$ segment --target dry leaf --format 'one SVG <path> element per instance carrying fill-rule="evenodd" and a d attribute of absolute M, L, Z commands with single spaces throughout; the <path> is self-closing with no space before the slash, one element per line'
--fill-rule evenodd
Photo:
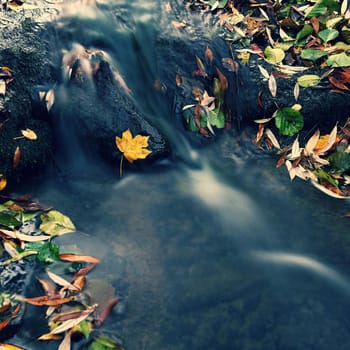
<path fill-rule="evenodd" d="M 269 79 L 270 78 L 270 74 L 268 72 L 263 66 L 259 65 L 258 66 L 258 67 L 261 73 L 265 79 Z"/>
<path fill-rule="evenodd" d="M 220 69 L 216 67 L 216 69 L 220 82 L 220 89 L 221 93 L 225 93 L 224 92 L 228 87 L 228 82 L 226 76 L 219 70 Z"/>
<path fill-rule="evenodd" d="M 19 300 L 23 301 L 32 305 L 39 306 L 56 306 L 64 304 L 69 302 L 73 300 L 73 296 L 68 297 L 64 298 L 51 299 L 47 296 L 39 296 L 41 297 L 23 298 L 19 298 Z"/>
<path fill-rule="evenodd" d="M 21 154 L 19 146 L 17 146 L 14 153 L 13 160 L 13 168 L 15 169 L 19 165 L 20 159 Z"/>
<path fill-rule="evenodd" d="M 63 287 L 67 288 L 72 291 L 79 291 L 79 289 L 75 286 L 63 278 L 52 272 L 48 271 L 46 271 L 48 275 L 51 279 L 53 281 L 57 284 Z"/>
<path fill-rule="evenodd" d="M 35 132 L 33 130 L 26 128 L 28 129 L 22 130 L 21 131 L 22 134 L 26 139 L 31 140 L 37 140 L 37 136 Z"/>
<path fill-rule="evenodd" d="M 0 191 L 4 190 L 5 189 L 7 185 L 7 181 L 5 176 L 4 175 L 0 173 Z"/>
<path fill-rule="evenodd" d="M 24 348 L 12 345 L 11 344 L 1 343 L 0 346 L 0 350 L 25 350 Z"/>
<path fill-rule="evenodd" d="M 48 90 L 45 97 L 46 107 L 48 112 L 49 112 L 54 104 L 55 100 L 54 90 L 53 88 L 49 90 Z"/>
<path fill-rule="evenodd" d="M 183 28 L 187 25 L 183 22 L 173 21 L 171 23 L 174 27 L 180 29 L 178 28 Z"/>
<path fill-rule="evenodd" d="M 6 84 L 5 80 L 1 79 L 0 82 L 0 96 L 5 96 L 6 92 Z"/>
<path fill-rule="evenodd" d="M 295 101 L 297 101 L 299 97 L 300 90 L 300 86 L 299 85 L 297 81 L 294 87 L 294 95 Z"/>
<path fill-rule="evenodd" d="M 207 46 L 206 45 L 205 56 L 206 60 L 210 62 L 211 64 L 213 61 L 213 53 L 211 49 Z"/>
<path fill-rule="evenodd" d="M 138 159 L 144 159 L 152 152 L 147 149 L 149 136 L 145 136 L 137 135 L 134 138 L 129 128 L 128 130 L 124 131 L 121 138 L 116 136 L 115 140 L 118 148 L 123 154 L 126 159 L 131 163 Z"/>
<path fill-rule="evenodd" d="M 90 256 L 81 255 L 71 254 L 59 254 L 60 260 L 61 260 L 73 262 L 79 262 L 96 263 L 94 264 L 100 263 L 100 260 L 94 257 Z"/>
<path fill-rule="evenodd" d="M 276 137 L 273 133 L 269 128 L 266 128 L 265 133 L 266 135 L 270 140 L 275 148 L 279 149 L 281 148 L 279 143 Z"/>
<path fill-rule="evenodd" d="M 68 330 L 70 331 L 67 331 L 64 337 L 64 338 L 60 344 L 58 348 L 58 350 L 70 350 L 71 348 L 71 342 L 72 330 Z"/>
<path fill-rule="evenodd" d="M 273 97 L 276 97 L 277 91 L 277 83 L 275 77 L 271 74 L 269 78 L 268 84 L 270 92 Z"/>
<path fill-rule="evenodd" d="M 314 151 L 315 148 L 318 143 L 320 136 L 320 131 L 318 130 L 317 129 L 313 136 L 309 139 L 305 146 L 305 150 L 304 151 L 306 156 L 307 156 L 311 155 Z"/>

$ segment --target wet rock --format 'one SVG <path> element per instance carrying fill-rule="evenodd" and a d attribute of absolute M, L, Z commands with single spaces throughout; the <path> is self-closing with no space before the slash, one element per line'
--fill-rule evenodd
<path fill-rule="evenodd" d="M 109 161 L 120 160 L 121 154 L 116 147 L 115 140 L 116 136 L 121 137 L 123 132 L 129 129 L 133 135 L 149 136 L 148 147 L 152 152 L 144 162 L 148 162 L 168 155 L 169 150 L 167 141 L 157 128 L 150 123 L 137 107 L 124 80 L 108 61 L 107 54 L 100 50 L 89 50 L 77 45 L 62 58 L 65 71 L 65 82 L 56 89 L 56 101 L 52 113 L 54 118 L 59 119 L 63 128 L 70 128 L 75 130 L 75 136 L 80 144 L 88 143 L 91 151 L 96 153 Z"/>
<path fill-rule="evenodd" d="M 44 36 L 49 35 L 49 31 L 45 32 L 42 27 L 29 20 L 20 22 L 14 27 L 3 28 L 0 32 L 0 66 L 10 68 L 13 80 L 7 83 L 5 95 L 0 95 L 0 171 L 13 183 L 38 173 L 44 168 L 49 158 L 52 147 L 52 133 L 49 121 L 37 118 L 31 104 L 31 87 L 41 81 L 52 81 L 52 66 L 47 54 L 48 50 Z M 29 128 L 37 134 L 37 140 L 29 140 L 22 137 L 21 130 Z M 18 166 L 14 168 L 13 163 L 14 154 L 17 147 L 21 150 Z M 43 40 L 37 40 L 42 36 Z"/>

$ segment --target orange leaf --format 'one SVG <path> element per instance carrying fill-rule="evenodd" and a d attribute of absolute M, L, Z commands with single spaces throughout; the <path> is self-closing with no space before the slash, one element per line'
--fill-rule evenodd
<path fill-rule="evenodd" d="M 350 218 L 350 212 L 347 213 L 343 216 L 348 217 Z"/>
<path fill-rule="evenodd" d="M 28 303 L 32 305 L 39 306 L 56 306 L 70 302 L 73 298 L 72 296 L 64 298 L 54 299 L 49 299 L 49 297 L 47 296 L 42 296 L 38 297 L 28 298 L 23 298 L 23 301 Z"/>
<path fill-rule="evenodd" d="M 81 262 L 92 263 L 96 263 L 94 264 L 100 263 L 100 260 L 94 257 L 90 256 L 81 255 L 71 254 L 59 254 L 60 260 L 61 260 L 73 262 Z"/>
<path fill-rule="evenodd" d="M 129 128 L 125 131 L 124 131 L 121 138 L 117 136 L 115 140 L 118 148 L 123 154 L 127 160 L 131 163 L 138 159 L 144 159 L 152 152 L 145 147 L 148 147 L 148 142 L 149 136 L 145 136 L 137 135 L 134 138 Z"/>
<path fill-rule="evenodd" d="M 0 191 L 2 191 L 7 185 L 7 181 L 4 175 L 2 174 L 0 174 Z"/>
<path fill-rule="evenodd" d="M 20 156 L 21 154 L 20 149 L 17 145 L 15 152 L 14 151 L 13 164 L 13 168 L 16 168 L 18 165 L 20 161 Z"/>
<path fill-rule="evenodd" d="M 226 76 L 219 70 L 220 69 L 216 67 L 216 69 L 220 82 L 220 88 L 222 94 L 228 87 L 228 82 Z"/>
<path fill-rule="evenodd" d="M 0 350 L 24 350 L 24 348 L 20 347 L 18 347 L 14 345 L 3 343 L 1 344 L 0 345 Z"/>
<path fill-rule="evenodd" d="M 89 264 L 89 265 L 83 268 L 82 268 L 75 273 L 73 277 L 73 279 L 75 279 L 79 276 L 83 276 L 85 275 L 93 269 L 96 265 L 97 264 Z"/>
<path fill-rule="evenodd" d="M 205 53 L 205 57 L 211 64 L 213 61 L 213 53 L 211 49 L 207 46 L 206 47 Z"/>

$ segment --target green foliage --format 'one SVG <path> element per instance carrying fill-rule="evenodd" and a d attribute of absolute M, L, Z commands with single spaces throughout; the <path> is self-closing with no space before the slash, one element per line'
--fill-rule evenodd
<path fill-rule="evenodd" d="M 328 159 L 331 165 L 334 170 L 342 172 L 349 171 L 350 169 L 350 154 L 340 150 L 338 150 L 332 154 Z"/>
<path fill-rule="evenodd" d="M 321 58 L 328 55 L 328 53 L 322 50 L 306 48 L 301 52 L 301 58 L 313 61 L 316 61 Z"/>
<path fill-rule="evenodd" d="M 327 64 L 332 67 L 349 67 L 350 65 L 350 57 L 344 52 L 341 53 L 332 55 L 327 59 Z"/>
<path fill-rule="evenodd" d="M 41 242 L 28 242 L 25 246 L 24 252 L 25 251 L 36 251 L 37 253 L 37 257 L 40 262 L 49 263 L 56 261 L 59 261 L 59 249 L 58 245 L 52 242 L 45 242 L 39 241 Z"/>
<path fill-rule="evenodd" d="M 17 212 L 9 210 L 5 210 L 7 211 L 1 211 L 0 214 L 0 224 L 9 228 L 13 228 L 17 227 L 21 225 L 21 220 L 20 222 L 17 218 Z"/>
<path fill-rule="evenodd" d="M 325 43 L 326 43 L 337 38 L 339 35 L 339 34 L 338 30 L 334 29 L 327 29 L 320 31 L 318 34 L 319 38 Z"/>
<path fill-rule="evenodd" d="M 309 75 L 304 75 L 297 78 L 298 85 L 305 88 L 317 85 L 320 82 L 321 78 L 317 75 L 311 74 L 307 74 Z"/>
<path fill-rule="evenodd" d="M 304 124 L 304 118 L 300 112 L 290 107 L 284 107 L 276 111 L 275 116 L 275 124 L 278 129 L 282 135 L 291 136 L 296 134 L 303 128 Z"/>
<path fill-rule="evenodd" d="M 59 236 L 68 233 L 75 232 L 76 230 L 75 226 L 69 218 L 58 211 L 52 210 L 49 212 L 41 215 L 42 222 L 40 225 L 40 230 L 52 236 Z"/>
<path fill-rule="evenodd" d="M 279 48 L 273 48 L 269 46 L 267 46 L 264 51 L 264 55 L 265 55 L 267 61 L 272 64 L 277 64 L 282 62 L 285 57 L 285 54 L 283 50 Z"/>
<path fill-rule="evenodd" d="M 100 337 L 94 338 L 89 344 L 88 349 L 86 350 L 124 350 L 124 348 L 115 341 L 109 338 L 102 336 Z"/>

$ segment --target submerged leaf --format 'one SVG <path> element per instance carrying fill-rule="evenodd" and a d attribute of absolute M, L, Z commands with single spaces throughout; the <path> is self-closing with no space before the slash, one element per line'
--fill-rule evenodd
<path fill-rule="evenodd" d="M 21 131 L 22 134 L 26 139 L 31 140 L 37 140 L 37 136 L 35 132 L 33 130 L 26 128 L 28 129 L 22 130 Z"/>
<path fill-rule="evenodd" d="M 5 176 L 4 175 L 0 173 L 0 191 L 4 190 L 5 189 L 7 185 L 7 181 Z"/>

